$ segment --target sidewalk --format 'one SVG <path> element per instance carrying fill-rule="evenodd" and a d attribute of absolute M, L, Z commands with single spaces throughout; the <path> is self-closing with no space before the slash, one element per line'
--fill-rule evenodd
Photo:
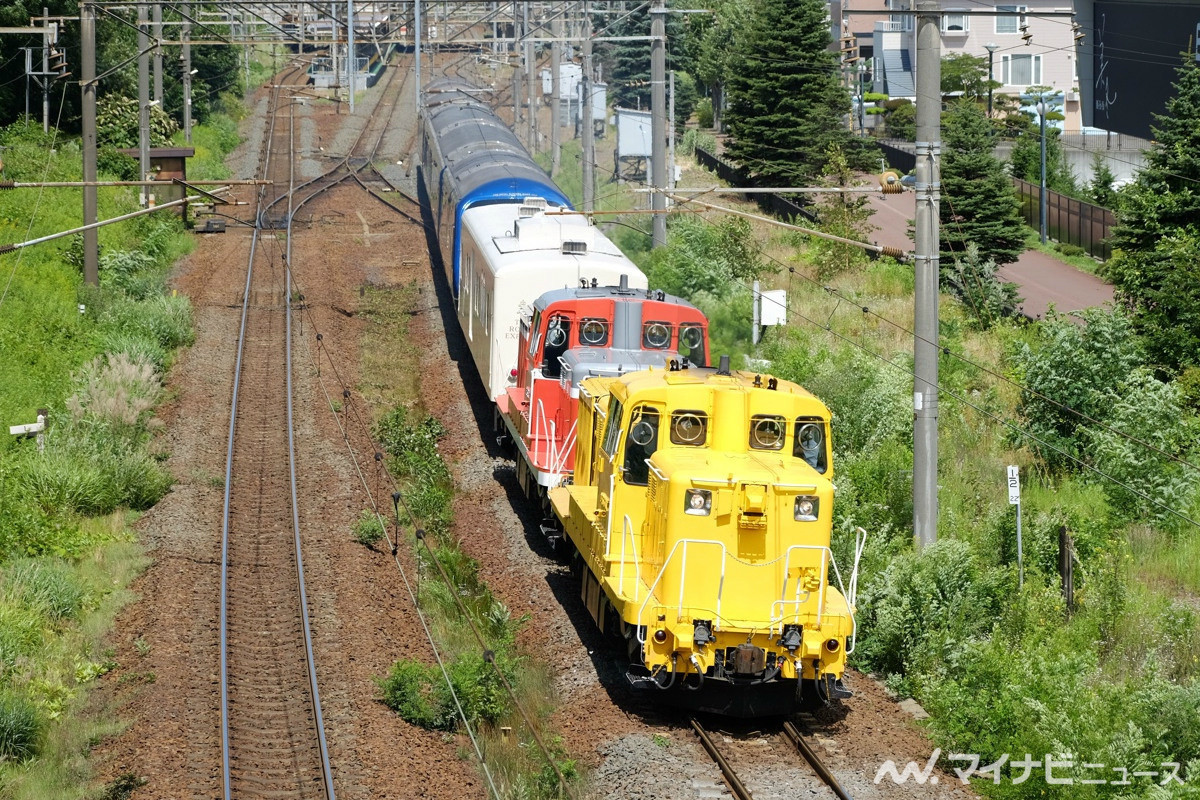
<path fill-rule="evenodd" d="M 1094 276 L 1036 250 L 1026 250 L 1015 263 L 1005 265 L 998 270 L 998 277 L 1018 285 L 1018 294 L 1024 301 L 1018 306 L 1022 313 L 1033 319 L 1042 319 L 1052 303 L 1058 312 L 1066 313 L 1113 302 L 1113 287 Z M 909 190 L 897 195 L 871 194 L 868 199 L 875 213 L 871 220 L 879 229 L 867 237 L 870 241 L 909 252 L 914 247 L 907 233 L 909 222 L 915 216 L 915 194 Z"/>

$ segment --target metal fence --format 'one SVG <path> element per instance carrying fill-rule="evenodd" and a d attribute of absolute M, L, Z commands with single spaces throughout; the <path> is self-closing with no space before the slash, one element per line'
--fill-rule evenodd
<path fill-rule="evenodd" d="M 1116 223 L 1115 216 L 1111 210 L 1052 191 L 1047 190 L 1047 236 L 1060 242 L 1079 246 L 1095 258 L 1107 261 L 1111 256 L 1111 246 L 1108 241 L 1113 227 Z M 1024 218 L 1034 229 L 1040 229 L 1040 186 L 1014 177 L 1013 182 L 1017 189 Z"/>
<path fill-rule="evenodd" d="M 785 219 L 801 217 L 813 222 L 817 222 L 817 216 L 813 210 L 789 198 L 771 193 L 745 195 L 765 210 Z M 722 180 L 736 187 L 752 187 L 753 183 L 742 168 L 697 146 L 695 156 L 699 165 L 714 172 Z"/>

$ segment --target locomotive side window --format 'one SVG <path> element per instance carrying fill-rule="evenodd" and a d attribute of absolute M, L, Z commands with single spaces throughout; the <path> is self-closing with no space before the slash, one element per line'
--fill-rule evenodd
<path fill-rule="evenodd" d="M 581 344 L 594 347 L 602 347 L 608 344 L 609 338 L 609 328 L 607 320 L 596 318 L 585 318 L 581 321 L 579 335 Z"/>
<path fill-rule="evenodd" d="M 672 329 L 670 323 L 658 321 L 645 322 L 643 333 L 643 345 L 644 349 L 661 350 L 669 348 L 671 341 Z"/>
<path fill-rule="evenodd" d="M 825 473 L 827 468 L 825 427 L 823 419 L 810 417 L 801 417 L 796 420 L 793 450 L 793 455 L 804 460 L 820 473 Z"/>
<path fill-rule="evenodd" d="M 547 330 L 542 364 L 543 376 L 551 378 L 558 378 L 561 373 L 561 364 L 558 358 L 569 349 L 570 341 L 571 321 L 565 316 L 555 316 L 550 319 Z"/>
<path fill-rule="evenodd" d="M 703 446 L 706 442 L 708 423 L 708 416 L 702 411 L 681 410 L 673 413 L 671 417 L 670 438 L 672 444 L 688 446 Z"/>
<path fill-rule="evenodd" d="M 628 485 L 648 485 L 649 468 L 647 461 L 657 449 L 659 428 L 659 412 L 654 408 L 643 406 L 634 409 L 631 415 L 625 447 L 624 480 Z"/>
<path fill-rule="evenodd" d="M 536 353 L 540 338 L 539 332 L 540 328 L 541 310 L 535 311 L 529 326 L 529 330 L 534 334 L 529 336 L 529 346 L 528 355 L 532 357 Z"/>
<path fill-rule="evenodd" d="M 707 360 L 704 345 L 704 330 L 701 325 L 693 324 L 685 324 L 680 326 L 679 339 L 679 348 L 680 355 L 687 357 L 690 362 L 698 366 L 703 366 L 707 364 Z"/>
<path fill-rule="evenodd" d="M 622 422 L 622 404 L 614 397 L 611 402 L 608 414 L 608 422 L 603 447 L 605 454 L 611 458 L 616 454 Z"/>
<path fill-rule="evenodd" d="M 751 417 L 750 425 L 749 444 L 751 448 L 761 450 L 782 450 L 786 433 L 786 424 L 783 416 L 773 415 L 755 415 Z"/>

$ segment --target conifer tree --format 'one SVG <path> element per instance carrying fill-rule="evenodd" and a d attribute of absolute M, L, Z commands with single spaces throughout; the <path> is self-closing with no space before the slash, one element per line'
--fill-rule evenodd
<path fill-rule="evenodd" d="M 972 102 L 962 101 L 954 104 L 944 116 L 943 127 L 944 148 L 941 169 L 942 196 L 940 204 L 941 240 L 941 265 L 944 277 L 958 255 L 966 252 L 968 244 L 977 243 L 981 259 L 1001 265 L 1015 261 L 1024 249 L 1024 229 L 1014 188 L 1002 164 L 993 153 L 996 133 L 982 110 Z"/>
<path fill-rule="evenodd" d="M 868 168 L 875 166 L 865 143 L 852 137 L 842 121 L 850 109 L 849 94 L 840 80 L 837 54 L 828 49 L 831 43 L 827 4 L 818 0 L 761 0 L 752 16 L 744 40 L 744 48 L 728 80 L 727 129 L 733 138 L 727 151 L 763 183 L 797 184 L 822 173 L 830 145 L 839 145 L 853 167 Z"/>
<path fill-rule="evenodd" d="M 1133 312 L 1135 329 L 1144 335 L 1151 360 L 1162 370 L 1169 372 L 1200 364 L 1200 236 L 1200 65 L 1190 57 L 1179 69 L 1175 95 L 1167 104 L 1164 115 L 1156 115 L 1155 142 L 1135 182 L 1122 191 L 1118 220 L 1112 239 L 1115 255 L 1107 264 L 1107 274 L 1116 286 L 1118 298 Z"/>

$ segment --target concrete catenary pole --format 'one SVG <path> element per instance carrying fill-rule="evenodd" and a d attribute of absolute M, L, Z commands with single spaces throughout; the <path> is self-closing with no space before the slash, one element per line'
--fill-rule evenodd
<path fill-rule="evenodd" d="M 80 10 L 81 59 L 81 110 L 83 177 L 86 184 L 83 189 L 83 221 L 86 226 L 97 222 L 98 205 L 97 174 L 96 107 L 95 7 L 89 4 L 82 4 Z M 83 231 L 84 255 L 84 280 L 87 285 L 98 286 L 98 231 L 94 227 Z"/>
<path fill-rule="evenodd" d="M 48 133 L 50 110 L 50 90 L 52 83 L 49 66 L 49 53 L 51 45 L 55 43 L 51 41 L 48 8 L 43 6 L 42 26 L 47 29 L 43 34 L 42 63 L 42 70 L 41 85 L 42 91 L 43 131 Z M 28 86 L 27 84 L 26 105 L 26 115 L 28 118 Z"/>
<path fill-rule="evenodd" d="M 355 78 L 357 70 L 357 59 L 355 45 L 354 16 L 354 9 L 353 0 L 347 0 L 347 37 L 348 45 L 346 62 L 347 66 L 347 75 L 349 106 L 349 110 L 352 115 L 355 109 Z"/>
<path fill-rule="evenodd" d="M 144 4 L 137 7 L 138 49 L 138 82 L 139 126 L 139 149 L 140 179 L 146 180 L 150 173 L 150 102 L 149 73 L 150 67 L 148 21 L 148 9 Z M 148 205 L 150 191 L 149 187 L 142 187 L 142 206 Z"/>
<path fill-rule="evenodd" d="M 419 114 L 422 97 L 421 58 L 421 51 L 423 35 L 421 9 L 421 0 L 414 0 L 414 25 L 415 33 L 414 44 L 416 89 L 415 93 L 417 110 Z"/>
<path fill-rule="evenodd" d="M 183 123 L 186 144 L 192 144 L 192 74 L 190 40 L 190 33 L 191 23 L 185 18 L 181 27 L 181 53 L 183 96 Z"/>
<path fill-rule="evenodd" d="M 581 128 L 583 200 L 583 211 L 588 212 L 594 211 L 595 174 L 595 157 L 594 127 L 589 115 L 583 115 Z M 585 2 L 584 24 L 583 29 L 582 88 L 581 109 L 590 108 L 593 93 L 592 36 L 591 18 Z"/>
<path fill-rule="evenodd" d="M 651 138 L 651 163 L 652 209 L 656 212 L 653 216 L 652 240 L 654 249 L 666 245 L 666 198 L 664 193 L 667 186 L 666 173 L 666 88 L 665 21 L 666 17 L 665 0 L 654 0 L 651 9 Z"/>
<path fill-rule="evenodd" d="M 534 51 L 531 35 L 528 4 L 522 4 L 522 35 L 524 40 L 523 53 L 523 76 L 525 84 L 526 128 L 528 147 L 530 153 L 536 153 L 537 149 L 536 132 L 537 134 L 535 95 L 535 68 Z"/>
<path fill-rule="evenodd" d="M 556 175 L 560 168 L 561 158 L 561 134 L 560 121 L 561 89 L 560 80 L 562 44 L 559 40 L 563 38 L 563 26 L 561 16 L 556 16 L 552 23 L 552 37 L 554 41 L 551 45 L 550 58 L 551 82 L 550 146 L 551 150 L 551 176 Z"/>
<path fill-rule="evenodd" d="M 937 470 L 938 462 L 938 348 L 940 159 L 941 137 L 940 124 L 941 104 L 940 81 L 940 9 L 936 0 L 920 0 L 916 5 L 916 120 L 915 301 L 914 468 L 913 481 L 914 503 L 914 534 L 920 546 L 928 546 L 937 540 L 938 510 Z"/>
<path fill-rule="evenodd" d="M 162 7 L 160 3 L 155 3 L 152 7 L 152 35 L 154 40 L 153 67 L 153 82 L 152 99 L 163 103 L 163 54 L 161 44 L 163 32 L 162 19 Z"/>

